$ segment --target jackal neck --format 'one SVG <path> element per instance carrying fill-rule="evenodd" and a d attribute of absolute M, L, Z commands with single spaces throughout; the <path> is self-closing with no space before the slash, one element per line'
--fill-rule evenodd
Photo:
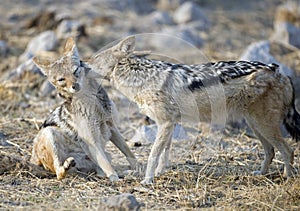
<path fill-rule="evenodd" d="M 114 68 L 112 76 L 115 81 L 118 81 L 118 84 L 125 86 L 132 87 L 140 87 L 144 85 L 149 82 L 158 80 L 162 73 L 161 70 L 161 64 L 160 66 L 161 61 L 150 60 L 143 57 L 135 56 L 130 56 L 132 57 L 127 57 L 120 60 Z"/>

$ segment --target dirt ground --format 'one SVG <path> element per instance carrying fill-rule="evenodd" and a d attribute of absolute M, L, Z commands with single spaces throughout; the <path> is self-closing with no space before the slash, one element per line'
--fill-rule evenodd
<path fill-rule="evenodd" d="M 260 142 L 246 129 L 239 129 L 228 126 L 222 135 L 208 132 L 208 124 L 202 123 L 198 129 L 186 128 L 190 139 L 183 141 L 177 141 L 173 143 L 171 155 L 171 166 L 162 176 L 155 178 L 155 185 L 143 186 L 139 183 L 144 176 L 143 172 L 124 174 L 129 167 L 122 154 L 109 143 L 106 149 L 113 153 L 113 165 L 122 179 L 118 182 L 112 183 L 106 178 L 99 177 L 94 174 L 71 174 L 59 182 L 51 173 L 32 167 L 28 161 L 31 155 L 32 141 L 39 127 L 49 113 L 61 100 L 54 92 L 45 96 L 40 95 L 40 88 L 46 79 L 39 74 L 26 71 L 16 78 L 0 82 L 0 161 L 0 210 L 13 210 L 17 209 L 32 210 L 83 210 L 103 210 L 103 198 L 122 193 L 132 193 L 143 205 L 141 210 L 196 210 L 200 209 L 215 210 L 300 210 L 300 182 L 299 175 L 289 179 L 282 178 L 283 161 L 277 151 L 268 176 L 252 176 L 252 172 L 259 169 L 264 154 Z M 195 1 L 204 8 L 211 23 L 210 30 L 201 34 L 206 42 L 200 50 L 212 61 L 237 59 L 249 44 L 255 41 L 268 39 L 272 31 L 274 13 L 277 5 L 283 1 L 276 0 L 258 1 L 224 1 L 220 0 L 206 1 Z M 25 27 L 29 20 L 41 11 L 41 5 L 47 1 L 14 0 L 1 2 L 0 9 L 0 40 L 5 40 L 11 48 L 7 56 L 1 57 L 0 72 L 2 77 L 16 68 L 19 63 L 18 58 L 24 51 L 29 40 L 40 31 L 45 29 Z M 143 115 L 139 113 L 137 108 L 109 85 L 105 84 L 108 93 L 117 106 L 120 116 L 120 130 L 128 141 L 133 135 L 136 129 L 143 124 Z M 106 44 L 125 33 L 121 34 L 107 22 L 101 27 L 87 24 L 86 31 L 89 36 L 79 39 L 78 44 L 80 53 L 84 57 L 90 56 Z M 138 160 L 145 166 L 152 145 L 135 146 L 129 143 Z M 295 151 L 295 169 L 299 169 L 300 161 L 299 146 L 289 138 L 285 138 Z M 110 20 L 101 6 L 91 4 L 86 7 L 93 11 L 99 9 L 103 21 Z M 57 8 L 76 9 L 76 4 L 70 4 L 71 1 L 60 1 L 55 4 Z M 74 17 L 90 23 L 93 19 L 86 15 L 89 11 L 83 10 Z M 132 14 L 119 12 L 116 16 L 121 20 L 132 18 Z M 53 54 L 58 55 L 61 50 L 59 47 Z M 63 38 L 59 44 L 65 43 Z"/>

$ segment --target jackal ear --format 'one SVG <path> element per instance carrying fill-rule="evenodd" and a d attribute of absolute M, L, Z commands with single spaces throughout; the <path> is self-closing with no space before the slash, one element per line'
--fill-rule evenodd
<path fill-rule="evenodd" d="M 50 68 L 49 68 L 52 63 L 52 61 L 50 59 L 38 57 L 39 56 L 36 56 L 32 59 L 36 66 L 39 67 L 43 74 L 47 76 Z"/>
<path fill-rule="evenodd" d="M 117 56 L 125 56 L 130 54 L 134 51 L 135 47 L 135 36 L 132 36 L 128 37 L 121 41 L 115 46 L 114 50 L 114 54 Z"/>
<path fill-rule="evenodd" d="M 73 37 L 69 37 L 66 42 L 64 49 L 64 53 L 62 53 L 66 56 L 67 56 L 71 57 L 72 63 L 75 65 L 79 66 L 80 64 L 80 60 L 78 50 L 76 46 L 76 45 L 75 41 Z"/>

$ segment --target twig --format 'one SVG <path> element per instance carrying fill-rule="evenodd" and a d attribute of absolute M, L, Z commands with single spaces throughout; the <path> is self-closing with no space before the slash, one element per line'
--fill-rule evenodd
<path fill-rule="evenodd" d="M 20 150 L 30 155 L 31 153 L 24 149 L 23 149 L 17 144 L 11 141 L 7 140 L 6 141 L 6 142 L 16 147 Z"/>

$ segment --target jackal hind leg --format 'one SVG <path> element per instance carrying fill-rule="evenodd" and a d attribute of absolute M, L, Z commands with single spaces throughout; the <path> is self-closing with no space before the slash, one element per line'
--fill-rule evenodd
<path fill-rule="evenodd" d="M 248 123 L 250 127 L 253 131 L 257 138 L 259 139 L 263 146 L 265 155 L 263 162 L 262 162 L 260 171 L 254 171 L 253 174 L 256 175 L 264 175 L 268 172 L 269 168 L 270 165 L 275 155 L 274 148 L 272 144 L 270 144 L 266 138 L 262 136 L 258 130 L 259 129 L 256 129 L 255 125 L 250 122 L 248 122 Z"/>
<path fill-rule="evenodd" d="M 75 161 L 73 157 L 68 157 L 67 153 L 68 145 L 66 142 L 67 136 L 64 135 L 58 128 L 54 127 L 48 127 L 42 129 L 38 134 L 35 141 L 34 147 L 35 152 L 39 158 L 40 161 L 44 167 L 46 169 L 50 170 L 56 174 L 58 180 L 62 179 L 66 174 L 69 169 L 75 165 Z"/>
<path fill-rule="evenodd" d="M 284 172 L 283 176 L 286 177 L 292 177 L 293 175 L 293 167 L 294 157 L 294 153 L 292 149 L 285 141 L 282 137 L 274 137 L 274 139 L 271 139 L 274 141 L 273 145 L 279 150 L 283 158 L 285 166 L 284 167 Z"/>
<path fill-rule="evenodd" d="M 280 125 L 279 121 L 275 121 L 274 119 L 276 119 L 274 115 L 273 119 L 274 121 L 269 123 L 269 124 L 265 122 L 257 122 L 258 127 L 256 127 L 256 128 L 263 138 L 264 137 L 267 141 L 267 142 L 278 149 L 284 161 L 285 166 L 284 167 L 284 172 L 283 176 L 288 177 L 294 176 L 293 175 L 293 169 L 292 164 L 293 166 L 294 153 L 290 146 L 286 143 L 281 134 Z M 269 119 L 272 120 L 272 118 Z"/>
<path fill-rule="evenodd" d="M 174 123 L 170 122 L 164 122 L 166 123 L 158 124 L 158 130 L 156 139 L 153 145 L 148 159 L 146 172 L 144 180 L 140 183 L 145 184 L 152 184 L 156 168 L 158 166 L 158 162 L 160 157 L 163 153 L 163 152 L 168 146 L 171 139 L 174 127 Z"/>

